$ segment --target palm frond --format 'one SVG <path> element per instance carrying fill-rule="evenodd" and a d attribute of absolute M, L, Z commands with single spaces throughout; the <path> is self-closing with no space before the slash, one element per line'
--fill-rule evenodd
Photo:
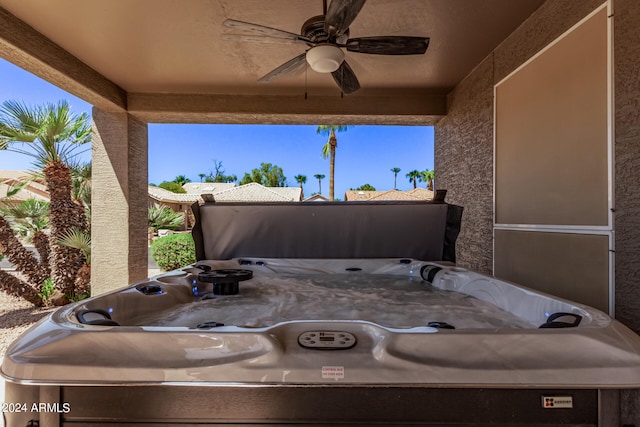
<path fill-rule="evenodd" d="M 30 107 L 18 101 L 5 101 L 0 108 L 0 148 L 9 150 L 30 156 L 36 159 L 35 166 L 40 167 L 52 162 L 61 161 L 66 163 L 79 153 L 76 151 L 79 146 L 91 141 L 91 129 L 89 117 L 86 113 L 75 115 L 71 114 L 69 104 L 65 101 L 61 101 L 57 104 L 49 104 L 39 107 Z"/>
<path fill-rule="evenodd" d="M 73 228 L 66 231 L 58 240 L 58 244 L 62 246 L 73 248 L 80 250 L 85 258 L 86 265 L 90 265 L 91 259 L 91 234 L 83 231 L 83 230 L 77 228 Z"/>
<path fill-rule="evenodd" d="M 92 166 L 91 162 L 85 163 L 81 163 L 74 159 L 72 159 L 68 164 L 71 169 L 72 183 L 72 197 L 81 203 L 89 210 L 91 205 L 91 190 Z"/>
<path fill-rule="evenodd" d="M 35 234 L 44 230 L 49 227 L 49 202 L 33 199 L 29 199 L 17 205 L 13 205 L 6 203 L 0 205 L 0 213 L 10 224 L 15 233 L 23 237 L 26 241 L 30 242 Z"/>
<path fill-rule="evenodd" d="M 322 148 L 322 156 L 325 160 L 330 156 L 331 144 L 327 142 Z"/>
<path fill-rule="evenodd" d="M 27 185 L 28 185 L 28 182 L 16 182 L 18 183 L 7 184 L 7 188 L 6 199 L 9 199 L 13 197 L 17 194 Z"/>
<path fill-rule="evenodd" d="M 322 134 L 320 135 L 329 136 L 333 130 L 335 134 L 336 133 L 342 132 L 347 130 L 352 126 L 350 125 L 318 125 L 317 128 L 317 134 Z"/>
<path fill-rule="evenodd" d="M 13 219 L 23 219 L 31 217 L 45 217 L 48 215 L 49 207 L 49 202 L 33 199 L 29 199 L 17 205 L 13 206 L 5 206 L 0 209 L 4 216 Z"/>
<path fill-rule="evenodd" d="M 0 123 L 3 123 L 0 127 L 0 134 L 4 138 L 19 142 L 32 142 L 37 138 L 40 131 L 44 113 L 42 108 L 34 107 L 30 107 L 20 101 L 14 100 L 6 100 L 0 108 Z"/>

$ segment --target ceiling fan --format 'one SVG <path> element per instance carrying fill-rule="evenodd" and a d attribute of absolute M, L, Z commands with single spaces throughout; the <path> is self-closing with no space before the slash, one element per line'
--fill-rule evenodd
<path fill-rule="evenodd" d="M 228 28 L 239 31 L 245 34 L 224 34 L 222 39 L 265 43 L 296 44 L 305 45 L 308 49 L 303 53 L 286 62 L 259 79 L 260 82 L 268 82 L 287 74 L 296 72 L 308 63 L 312 70 L 321 73 L 331 73 L 336 83 L 346 95 L 359 90 L 360 85 L 353 71 L 345 59 L 344 49 L 350 52 L 383 55 L 409 55 L 424 54 L 428 48 L 429 38 L 409 36 L 382 36 L 349 38 L 349 27 L 364 5 L 366 0 L 332 0 L 327 9 L 327 0 L 323 0 L 323 14 L 308 19 L 303 25 L 300 34 L 293 33 L 257 24 L 230 19 L 225 20 L 223 25 Z"/>

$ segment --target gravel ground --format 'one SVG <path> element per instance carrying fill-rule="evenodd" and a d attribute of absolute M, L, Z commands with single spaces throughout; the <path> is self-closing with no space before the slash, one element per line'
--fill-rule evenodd
<path fill-rule="evenodd" d="M 9 344 L 32 325 L 39 320 L 56 308 L 43 308 L 35 307 L 31 304 L 19 298 L 14 297 L 0 291 L 0 361 Z"/>

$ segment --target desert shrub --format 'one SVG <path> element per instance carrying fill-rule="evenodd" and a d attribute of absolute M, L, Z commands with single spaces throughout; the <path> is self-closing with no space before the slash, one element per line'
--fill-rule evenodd
<path fill-rule="evenodd" d="M 160 229 L 164 229 L 175 230 L 183 226 L 184 222 L 184 218 L 183 214 L 173 212 L 170 208 L 166 207 L 159 208 L 153 207 L 148 207 L 148 226 L 152 228 L 156 232 Z"/>
<path fill-rule="evenodd" d="M 49 301 L 55 290 L 55 286 L 53 280 L 50 278 L 48 278 L 42 283 L 41 288 L 41 292 L 38 293 L 38 295 L 42 300 L 46 305 Z"/>
<path fill-rule="evenodd" d="M 154 240 L 151 245 L 151 253 L 153 258 L 161 269 L 167 271 L 183 267 L 196 262 L 195 251 L 195 244 L 190 234 L 174 234 L 168 236 L 162 237 Z"/>
<path fill-rule="evenodd" d="M 186 193 L 186 190 L 179 184 L 175 182 L 168 182 L 166 181 L 159 184 L 159 187 L 172 192 L 175 193 Z"/>

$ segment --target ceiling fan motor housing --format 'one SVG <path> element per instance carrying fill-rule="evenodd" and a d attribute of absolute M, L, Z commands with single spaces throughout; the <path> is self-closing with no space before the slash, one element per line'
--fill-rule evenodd
<path fill-rule="evenodd" d="M 340 44 L 345 44 L 349 36 L 349 30 L 348 28 L 334 40 L 330 41 L 329 36 L 325 29 L 325 15 L 318 15 L 308 19 L 302 26 L 300 34 L 316 43 L 325 43 L 332 42 Z"/>
<path fill-rule="evenodd" d="M 315 71 L 321 73 L 330 73 L 336 71 L 340 66 L 344 60 L 345 55 L 343 51 L 329 40 L 329 35 L 325 30 L 325 15 L 318 15 L 307 20 L 303 25 L 301 30 L 301 34 L 313 42 L 319 44 L 311 48 L 306 55 L 306 59 L 311 68 Z M 340 38 L 348 38 L 348 29 Z"/>

